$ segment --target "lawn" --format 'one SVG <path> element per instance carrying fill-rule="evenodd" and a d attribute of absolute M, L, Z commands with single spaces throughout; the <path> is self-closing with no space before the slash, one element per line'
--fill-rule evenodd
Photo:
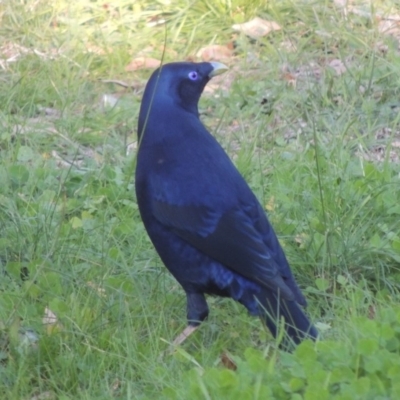
<path fill-rule="evenodd" d="M 370 400 L 400 398 L 400 3 L 396 0 L 387 1 L 205 0 L 129 0 L 68 2 L 64 0 L 3 0 L 0 9 L 0 398 L 9 400 L 80 399 L 205 399 Z M 321 333 L 319 343 L 303 342 L 292 355 L 280 351 L 263 324 L 230 299 L 209 298 L 210 316 L 200 329 L 178 348 L 171 349 L 170 344 L 186 325 L 186 300 L 183 290 L 165 269 L 146 234 L 138 212 L 134 191 L 137 116 L 145 82 L 159 62 L 217 60 L 229 65 L 229 72 L 211 81 L 200 102 L 201 119 L 222 144 L 261 201 L 281 241 L 298 282 L 309 300 L 308 312 Z M 254 28 L 242 24 L 259 17 Z"/>

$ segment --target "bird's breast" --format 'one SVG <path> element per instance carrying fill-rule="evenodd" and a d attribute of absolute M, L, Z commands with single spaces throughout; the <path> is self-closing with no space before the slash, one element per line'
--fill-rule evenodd
<path fill-rule="evenodd" d="M 150 189 L 152 195 L 163 201 L 173 204 L 199 204 L 232 207 L 242 197 L 249 193 L 247 185 L 222 148 L 201 124 L 194 132 L 189 125 L 173 134 L 166 135 L 163 131 L 158 137 L 158 141 L 146 140 L 145 134 L 139 150 L 137 168 L 137 173 L 146 183 Z"/>

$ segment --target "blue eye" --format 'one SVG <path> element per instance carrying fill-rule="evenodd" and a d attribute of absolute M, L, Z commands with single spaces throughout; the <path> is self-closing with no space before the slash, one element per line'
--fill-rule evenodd
<path fill-rule="evenodd" d="M 194 81 L 198 79 L 198 73 L 195 71 L 191 71 L 188 75 L 189 79 L 193 80 Z"/>

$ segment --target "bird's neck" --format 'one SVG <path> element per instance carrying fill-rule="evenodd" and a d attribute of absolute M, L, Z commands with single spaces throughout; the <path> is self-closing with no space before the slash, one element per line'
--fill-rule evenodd
<path fill-rule="evenodd" d="M 164 130 L 164 125 L 171 126 L 171 120 L 177 125 L 184 124 L 185 121 L 189 120 L 193 120 L 193 118 L 199 119 L 199 116 L 197 104 L 184 104 L 178 103 L 169 97 L 165 96 L 157 96 L 157 99 L 153 97 L 153 101 L 144 103 L 143 101 L 139 115 L 138 126 L 138 138 L 140 139 L 143 133 L 147 131 L 149 126 L 156 127 L 155 131 L 160 135 Z"/>

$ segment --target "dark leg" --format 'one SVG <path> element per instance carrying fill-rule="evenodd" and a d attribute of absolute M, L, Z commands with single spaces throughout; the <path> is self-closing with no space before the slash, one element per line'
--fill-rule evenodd
<path fill-rule="evenodd" d="M 209 312 L 208 306 L 204 294 L 200 293 L 186 293 L 187 297 L 187 318 L 189 325 L 197 326 L 208 317 Z"/>
<path fill-rule="evenodd" d="M 173 342 L 173 345 L 179 345 L 190 335 L 198 328 L 203 320 L 207 318 L 209 311 L 207 303 L 203 294 L 199 293 L 187 293 L 187 315 L 188 325 L 181 334 L 177 336 Z"/>

